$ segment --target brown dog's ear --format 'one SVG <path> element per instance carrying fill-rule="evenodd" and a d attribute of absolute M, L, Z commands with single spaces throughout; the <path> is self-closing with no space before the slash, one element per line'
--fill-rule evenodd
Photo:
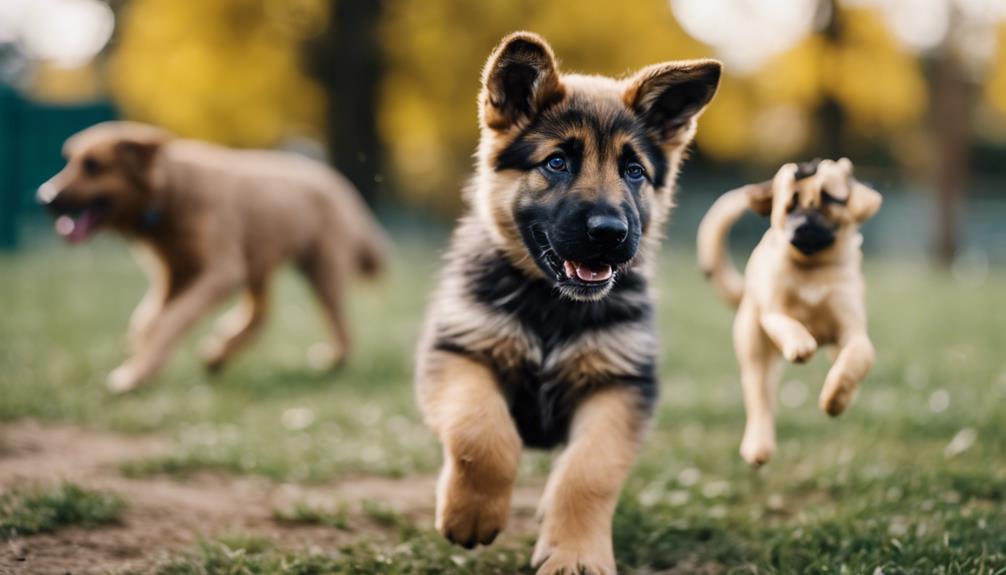
<path fill-rule="evenodd" d="M 662 142 L 670 142 L 680 133 L 686 132 L 693 120 L 705 108 L 715 95 L 719 83 L 722 65 L 716 60 L 695 60 L 658 64 L 645 68 L 635 75 L 625 92 L 623 98 L 626 104 L 637 113 Z"/>
<path fill-rule="evenodd" d="M 880 208 L 882 204 L 882 197 L 880 193 L 852 178 L 847 206 L 849 211 L 855 220 L 859 223 L 866 221 L 874 215 Z"/>
<path fill-rule="evenodd" d="M 745 187 L 748 197 L 749 207 L 752 211 L 761 216 L 767 216 L 771 215 L 773 203 L 773 193 L 772 180 L 749 185 Z"/>
<path fill-rule="evenodd" d="M 482 122 L 484 127 L 504 131 L 519 123 L 527 121 L 564 96 L 564 90 L 559 80 L 555 58 L 551 48 L 544 39 L 535 34 L 527 32 L 517 32 L 506 36 L 490 56 L 483 71 L 483 87 L 480 97 Z"/>
<path fill-rule="evenodd" d="M 147 178 L 155 156 L 169 137 L 167 133 L 150 126 L 124 126 L 125 133 L 120 141 L 115 144 L 114 149 L 118 161 L 123 167 L 128 176 L 136 183 L 142 185 L 149 185 L 150 181 Z"/>

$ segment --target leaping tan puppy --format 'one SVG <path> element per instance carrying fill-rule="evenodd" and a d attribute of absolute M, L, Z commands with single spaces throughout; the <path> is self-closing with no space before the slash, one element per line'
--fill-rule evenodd
<path fill-rule="evenodd" d="M 723 298 L 738 309 L 733 328 L 734 345 L 740 367 L 747 421 L 740 451 L 743 458 L 754 466 L 766 463 L 775 451 L 774 396 L 780 369 L 779 354 L 795 364 L 807 361 L 821 345 L 834 345 L 833 363 L 820 396 L 820 408 L 835 417 L 847 408 L 874 362 L 874 349 L 867 332 L 859 225 L 879 211 L 882 201 L 880 194 L 854 179 L 850 160 L 844 159 L 784 165 L 772 180 L 732 190 L 718 199 L 703 219 L 698 234 L 698 262 Z M 742 278 L 727 255 L 728 231 L 747 209 L 771 218 L 771 226 L 753 252 Z"/>
<path fill-rule="evenodd" d="M 129 334 L 134 354 L 110 375 L 107 382 L 112 392 L 123 393 L 148 380 L 160 368 L 185 332 L 229 296 L 243 291 L 245 300 L 223 318 L 203 350 L 207 368 L 218 369 L 259 330 L 266 315 L 270 275 L 283 263 L 293 261 L 313 286 L 332 329 L 331 362 L 342 360 L 350 342 L 342 307 L 343 284 L 353 272 L 375 273 L 384 260 L 385 236 L 350 182 L 326 166 L 291 154 L 267 151 L 237 151 L 197 141 L 178 139 L 152 126 L 126 122 L 109 122 L 86 129 L 70 138 L 63 147 L 68 165 L 39 189 L 38 198 L 56 217 L 56 231 L 72 242 L 81 242 L 103 227 L 120 232 L 143 248 L 152 286 L 131 317 Z"/>

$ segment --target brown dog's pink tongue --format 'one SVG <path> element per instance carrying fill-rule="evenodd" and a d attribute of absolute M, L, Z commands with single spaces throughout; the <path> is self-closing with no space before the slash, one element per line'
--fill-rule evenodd
<path fill-rule="evenodd" d="M 57 233 L 62 237 L 71 243 L 80 243 L 88 238 L 97 220 L 96 213 L 91 209 L 85 210 L 75 219 L 67 215 L 60 216 L 55 222 L 54 226 Z"/>
<path fill-rule="evenodd" d="M 612 269 L 610 265 L 606 264 L 599 264 L 593 269 L 582 263 L 566 260 L 564 263 L 564 270 L 567 276 L 571 278 L 575 277 L 585 282 L 602 282 L 608 280 L 612 274 Z"/>

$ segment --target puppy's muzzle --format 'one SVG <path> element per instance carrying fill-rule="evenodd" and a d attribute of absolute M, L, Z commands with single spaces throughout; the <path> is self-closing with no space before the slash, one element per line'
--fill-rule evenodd
<path fill-rule="evenodd" d="M 791 216 L 792 228 L 790 243 L 799 251 L 805 255 L 813 255 L 831 246 L 835 240 L 835 230 L 819 212 L 811 211 L 803 213 L 795 213 Z"/>

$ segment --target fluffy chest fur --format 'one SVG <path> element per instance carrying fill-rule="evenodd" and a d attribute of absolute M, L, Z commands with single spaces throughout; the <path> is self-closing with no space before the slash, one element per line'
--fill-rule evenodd
<path fill-rule="evenodd" d="M 656 342 L 653 328 L 652 309 L 644 277 L 631 270 L 620 277 L 609 295 L 600 301 L 574 301 L 562 298 L 547 280 L 529 278 L 497 251 L 459 246 L 457 239 L 430 319 L 433 323 L 433 346 L 440 351 L 463 354 L 488 365 L 495 374 L 526 446 L 548 448 L 566 440 L 572 414 L 582 397 L 605 386 L 622 385 L 638 388 L 646 410 L 656 397 L 655 370 Z"/>

